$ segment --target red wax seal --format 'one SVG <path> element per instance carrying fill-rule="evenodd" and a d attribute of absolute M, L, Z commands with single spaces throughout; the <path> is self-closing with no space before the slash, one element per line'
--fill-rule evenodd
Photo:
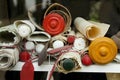
<path fill-rule="evenodd" d="M 24 51 L 20 53 L 20 60 L 25 62 L 26 61 L 30 59 L 30 54 L 26 51 Z"/>
<path fill-rule="evenodd" d="M 70 34 L 67 38 L 67 42 L 71 44 L 73 44 L 75 40 L 75 36 L 71 35 Z"/>
<path fill-rule="evenodd" d="M 46 15 L 43 21 L 43 27 L 46 32 L 53 36 L 58 34 L 64 31 L 65 25 L 65 20 L 64 19 L 60 14 L 56 13 L 49 13 L 51 14 Z"/>
<path fill-rule="evenodd" d="M 92 61 L 90 57 L 88 56 L 90 55 L 84 54 L 86 55 L 82 56 L 81 61 L 82 59 L 82 64 L 88 66 L 92 64 Z"/>

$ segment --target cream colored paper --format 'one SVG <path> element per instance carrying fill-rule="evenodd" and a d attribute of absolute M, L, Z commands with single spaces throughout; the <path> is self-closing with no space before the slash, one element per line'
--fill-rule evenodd
<path fill-rule="evenodd" d="M 35 31 L 35 26 L 29 20 L 18 20 L 13 23 L 15 27 L 16 31 L 22 38 L 25 38 L 31 34 Z M 22 31 L 19 31 L 19 29 L 22 30 Z M 22 28 L 20 29 L 20 27 Z M 24 29 L 22 30 L 22 29 Z M 26 27 L 26 28 L 25 28 Z M 24 30 L 24 31 L 23 31 Z"/>
<path fill-rule="evenodd" d="M 46 42 L 50 40 L 51 38 L 51 37 L 48 33 L 40 31 L 36 31 L 34 32 L 26 38 L 30 41 L 45 42 Z"/>
<path fill-rule="evenodd" d="M 68 51 L 70 52 L 67 52 L 61 55 L 58 61 L 57 68 L 58 71 L 66 74 L 72 72 L 76 70 L 81 69 L 82 65 L 81 60 L 81 56 L 78 52 L 72 51 Z M 70 71 L 68 71 L 64 70 L 60 64 L 59 65 L 59 61 L 60 61 L 66 58 L 69 58 L 75 60 L 76 63 L 74 64 L 76 64 L 74 69 Z"/>
<path fill-rule="evenodd" d="M 4 49 L 0 49 L 0 70 L 8 70 L 15 66 L 19 59 L 19 50 L 16 48 L 11 49 L 13 48 L 2 48 Z"/>
<path fill-rule="evenodd" d="M 103 37 L 106 33 L 108 30 L 110 25 L 104 23 L 100 23 L 91 21 L 88 21 L 80 17 L 77 17 L 74 22 L 74 24 L 77 30 L 83 34 L 87 39 L 92 40 L 93 40 L 99 37 Z"/>

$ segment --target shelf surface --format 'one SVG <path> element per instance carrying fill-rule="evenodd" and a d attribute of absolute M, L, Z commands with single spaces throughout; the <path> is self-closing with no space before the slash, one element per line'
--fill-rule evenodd
<path fill-rule="evenodd" d="M 77 72 L 89 72 L 102 73 L 120 73 L 120 63 L 113 63 L 115 62 L 104 65 L 99 65 L 95 64 L 88 66 L 82 66 L 82 68 L 78 70 L 74 71 Z M 53 66 L 53 62 L 49 62 L 45 61 L 42 65 L 38 66 L 38 63 L 36 62 L 33 63 L 34 67 L 34 71 L 50 71 L 51 70 Z M 18 62 L 15 67 L 14 67 L 10 70 L 17 71 L 21 71 L 22 67 L 24 63 L 25 62 Z"/>

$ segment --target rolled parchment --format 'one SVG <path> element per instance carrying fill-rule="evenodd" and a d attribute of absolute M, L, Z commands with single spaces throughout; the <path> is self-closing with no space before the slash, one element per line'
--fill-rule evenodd
<path fill-rule="evenodd" d="M 39 31 L 36 31 L 34 32 L 26 38 L 30 41 L 45 42 L 46 42 L 50 40 L 51 38 L 51 37 L 48 33 Z"/>
<path fill-rule="evenodd" d="M 25 38 L 31 34 L 35 31 L 35 26 L 28 20 L 18 20 L 14 22 L 14 25 L 17 32 L 22 38 Z"/>
<path fill-rule="evenodd" d="M 50 40 L 50 47 L 52 47 L 55 46 L 54 48 L 62 47 L 64 45 L 67 43 L 67 37 L 64 36 L 60 34 L 60 35 L 58 35 L 51 38 L 51 40 Z M 56 41 L 61 43 L 60 44 L 58 43 L 54 45 L 54 43 L 56 43 Z M 57 45 L 56 47 L 55 45 Z M 58 44 L 58 45 L 57 45 Z"/>
<path fill-rule="evenodd" d="M 55 33 L 62 29 L 63 27 L 63 31 L 62 31 L 57 34 L 60 34 L 66 32 L 70 27 L 72 20 L 71 14 L 69 10 L 64 6 L 58 3 L 54 3 L 50 5 L 46 10 L 44 14 L 44 19 L 45 19 L 47 15 L 54 13 L 54 14 L 52 15 L 57 14 L 61 15 L 64 20 L 63 23 L 60 17 L 57 18 L 56 16 L 51 17 L 47 18 L 47 26 L 48 24 L 47 28 L 48 27 L 50 32 L 53 32 L 54 30 L 54 34 Z M 53 29 L 50 25 L 50 23 L 54 21 L 54 20 L 57 21 L 57 25 L 55 26 L 54 27 Z M 64 22 L 65 24 L 64 29 L 63 26 Z M 45 26 L 44 24 L 43 26 Z"/>
<path fill-rule="evenodd" d="M 17 35 L 17 33 L 14 26 L 12 25 L 7 25 L 9 26 L 1 27 L 0 30 L 0 46 L 12 46 L 18 44 L 20 41 L 20 37 L 18 33 Z"/>
<path fill-rule="evenodd" d="M 100 23 L 92 21 L 88 21 L 80 17 L 77 17 L 74 22 L 76 29 L 84 35 L 87 39 L 92 40 L 93 40 L 99 37 L 103 37 L 106 33 L 108 30 L 110 25 L 102 23 Z"/>
<path fill-rule="evenodd" d="M 75 52 L 75 51 L 68 51 L 68 52 L 64 53 L 60 56 L 60 58 L 58 59 L 58 63 L 57 63 L 57 69 L 60 72 L 67 74 L 67 73 L 69 73 L 79 69 L 81 69 L 82 66 L 82 63 L 81 63 L 81 57 L 80 57 L 80 54 L 78 52 Z M 69 68 L 71 67 L 72 69 Z M 71 67 L 71 66 L 73 66 Z M 73 67 L 73 68 L 72 68 Z"/>
<path fill-rule="evenodd" d="M 8 70 L 15 66 L 15 65 L 19 59 L 19 50 L 16 48 L 2 48 L 4 49 L 0 49 L 0 70 Z"/>

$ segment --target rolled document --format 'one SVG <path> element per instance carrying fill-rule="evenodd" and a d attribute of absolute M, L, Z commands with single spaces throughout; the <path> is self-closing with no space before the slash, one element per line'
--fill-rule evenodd
<path fill-rule="evenodd" d="M 7 25 L 9 26 L 1 27 L 0 30 L 0 46 L 13 46 L 19 43 L 20 41 L 20 37 L 15 30 L 15 27 L 12 25 Z"/>
<path fill-rule="evenodd" d="M 67 38 L 64 36 L 60 34 L 60 35 L 55 36 L 51 38 L 50 43 L 50 47 L 56 48 L 64 46 L 67 42 Z M 56 42 L 57 40 L 57 44 Z M 61 43 L 58 43 L 59 42 Z M 57 45 L 57 46 L 56 47 L 56 45 Z"/>
<path fill-rule="evenodd" d="M 4 49 L 0 49 L 0 70 L 8 70 L 15 66 L 15 65 L 19 59 L 19 50 L 16 48 L 2 48 Z"/>
<path fill-rule="evenodd" d="M 36 31 L 34 32 L 26 38 L 30 41 L 32 41 L 45 42 L 49 41 L 51 38 L 51 37 L 48 33 L 39 31 Z"/>
<path fill-rule="evenodd" d="M 92 40 L 93 40 L 99 37 L 103 37 L 106 33 L 107 32 L 110 25 L 102 23 L 100 23 L 92 21 L 88 21 L 80 17 L 77 17 L 74 22 L 76 29 L 84 35 L 87 39 Z"/>
<path fill-rule="evenodd" d="M 28 20 L 18 20 L 14 22 L 14 25 L 17 32 L 22 38 L 25 38 L 31 34 L 35 31 L 35 26 Z"/>
<path fill-rule="evenodd" d="M 63 53 L 58 60 L 57 67 L 57 69 L 58 71 L 66 74 L 72 72 L 76 70 L 81 69 L 82 66 L 80 54 L 77 52 L 73 51 L 70 51 Z"/>

